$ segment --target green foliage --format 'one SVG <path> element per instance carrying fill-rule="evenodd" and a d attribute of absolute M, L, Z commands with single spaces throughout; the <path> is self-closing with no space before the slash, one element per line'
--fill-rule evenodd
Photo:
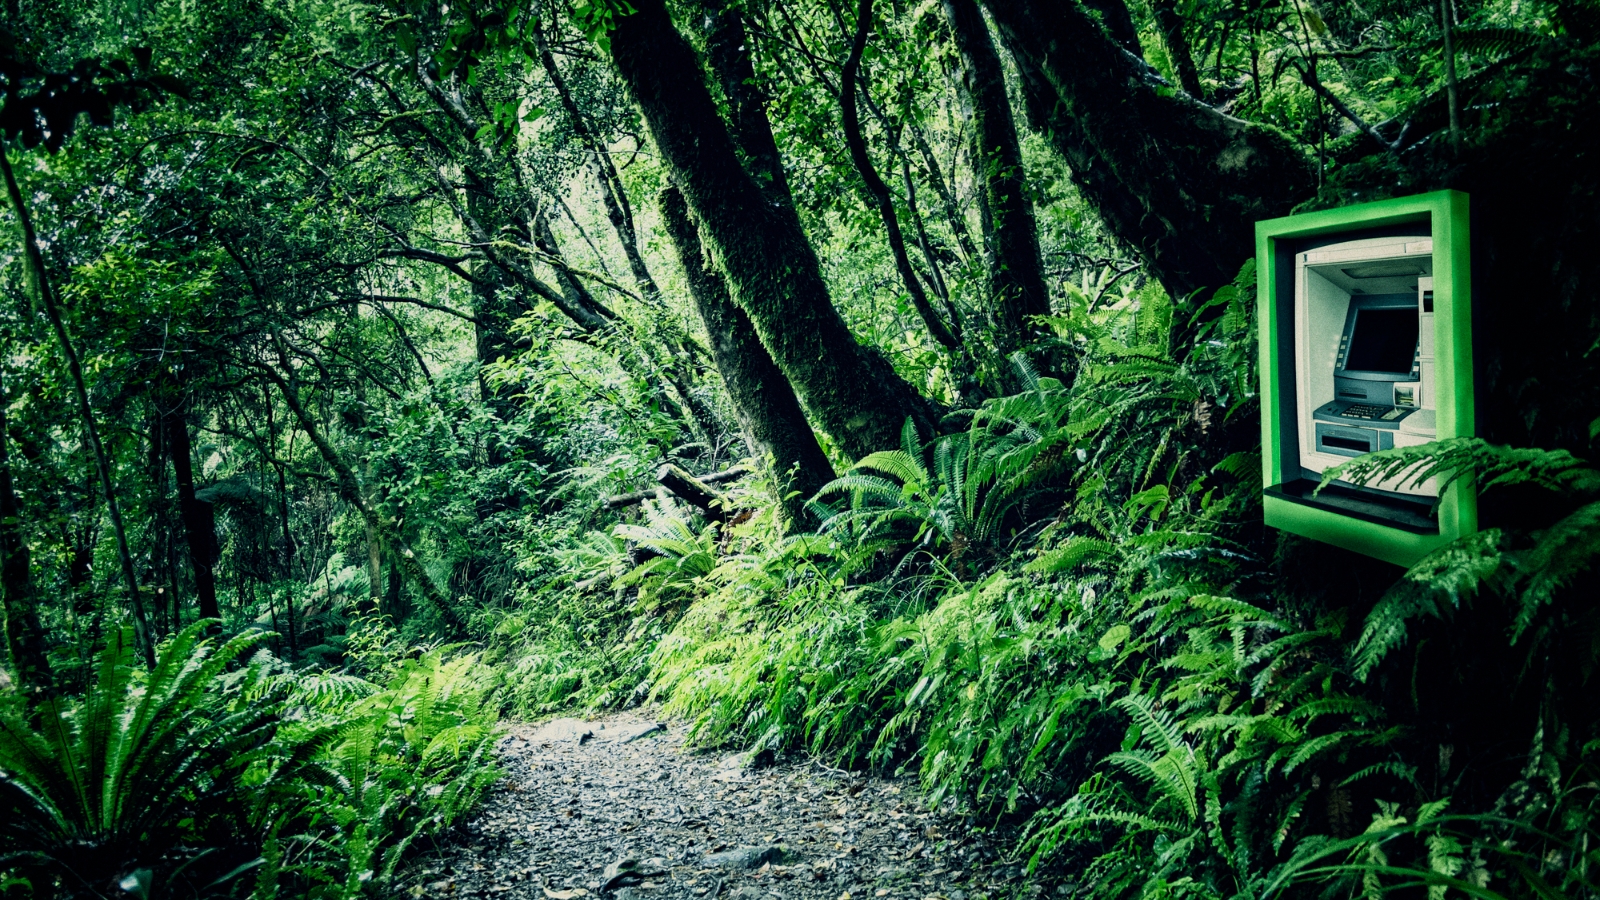
<path fill-rule="evenodd" d="M 0 797 L 5 813 L 0 830 L 0 871 L 40 896 L 98 896 L 111 884 L 141 896 L 260 896 L 351 897 L 388 885 L 409 850 L 453 825 L 497 776 L 487 756 L 497 734 L 491 681 L 475 655 L 450 656 L 439 648 L 397 660 L 379 685 L 348 674 L 271 673 L 275 662 L 260 652 L 243 668 L 232 667 L 270 635 L 254 632 L 222 642 L 204 636 L 214 620 L 191 624 L 163 647 L 154 671 L 134 669 L 131 634 L 120 629 L 100 657 L 97 682 L 81 700 L 47 700 L 31 710 L 14 691 L 0 695 Z"/>
<path fill-rule="evenodd" d="M 1356 571 L 1362 590 L 1329 589 L 1308 548 L 1261 533 L 1253 263 L 1211 296 L 1172 297 L 1113 239 L 1045 134 L 1023 134 L 1023 162 L 1054 309 L 1026 354 L 993 359 L 985 224 L 967 190 L 981 171 L 940 4 L 882 7 L 865 58 L 866 139 L 892 185 L 918 270 L 975 359 L 956 359 L 917 327 L 874 210 L 837 146 L 838 97 L 821 61 L 844 59 L 851 35 L 830 3 L 735 4 L 789 186 L 839 312 L 865 347 L 953 411 L 942 427 L 860 460 L 812 500 L 819 534 L 784 532 L 766 484 L 731 488 L 728 521 L 714 525 L 670 504 L 612 507 L 668 462 L 700 475 L 749 461 L 679 269 L 645 202 L 669 177 L 601 50 L 628 3 L 599 0 L 539 9 L 512 1 L 109 4 L 21 3 L 0 42 L 1 131 L 56 152 L 15 157 L 106 447 L 154 630 L 172 643 L 148 674 L 129 661 L 102 488 L 83 484 L 84 449 L 58 347 L 25 303 L 19 259 L 0 253 L 0 358 L 20 529 L 61 697 L 43 706 L 0 696 L 1 890 L 59 894 L 112 892 L 332 897 L 393 894 L 407 858 L 458 821 L 489 781 L 496 708 L 531 716 L 655 701 L 692 720 L 698 742 L 909 771 L 979 820 L 1024 821 L 1026 858 L 1065 870 L 1094 897 L 1376 896 L 1593 898 L 1596 729 L 1591 694 L 1600 651 L 1596 582 L 1600 475 L 1570 454 L 1460 440 L 1355 459 L 1334 478 L 1473 478 L 1479 491 L 1531 491 L 1556 511 L 1448 546 L 1406 573 Z M 1290 134 L 1326 175 L 1325 204 L 1349 184 L 1413 185 L 1448 123 L 1438 4 L 1176 3 L 1207 103 Z M 1468 152 L 1503 132 L 1517 145 L 1547 117 L 1564 133 L 1595 117 L 1556 87 L 1590 83 L 1597 7 L 1587 0 L 1455 4 L 1458 102 Z M 223 631 L 259 635 L 223 643 L 196 631 L 197 547 L 211 546 Z M 1582 261 L 1566 258 L 1560 323 L 1580 336 L 1563 366 L 1587 365 Z M 1147 59 L 1171 77 L 1176 53 L 1150 5 L 1129 5 Z M 174 421 L 211 523 L 190 527 L 180 507 Z M 1470 696 L 1466 669 L 1500 666 L 1510 698 Z M 434 634 L 457 619 L 481 651 L 440 648 Z M 1519 398 L 1566 393 L 1588 422 L 1587 394 L 1532 380 Z M 183 72 L 187 102 L 148 103 L 181 87 L 156 70 Z M 1578 189 L 1553 221 L 1592 205 Z M 601 324 L 561 311 L 588 302 Z M 1471 154 L 1440 165 L 1470 176 Z"/>
<path fill-rule="evenodd" d="M 1484 531 L 1417 564 L 1351 628 L 1350 610 L 1326 609 L 1286 591 L 1247 532 L 1259 512 L 1259 455 L 1230 443 L 1233 426 L 1254 430 L 1249 343 L 1252 272 L 1234 286 L 1186 310 L 1195 343 L 1179 356 L 1162 344 L 1122 344 L 1130 308 L 1061 320 L 1054 327 L 1083 354 L 1079 378 L 1071 386 L 1021 370 L 1023 390 L 974 410 L 965 431 L 923 445 L 909 429 L 901 450 L 871 455 L 818 495 L 828 545 L 759 540 L 756 552 L 724 557 L 692 586 L 696 600 L 659 645 L 651 665 L 654 696 L 693 721 L 696 740 L 755 751 L 794 748 L 843 764 L 919 770 L 932 798 L 954 798 L 973 814 L 1026 816 L 1024 848 L 1032 866 L 1066 868 L 1093 896 L 1226 898 L 1348 890 L 1371 898 L 1422 886 L 1430 896 L 1592 896 L 1584 838 L 1593 827 L 1592 793 L 1579 788 L 1596 746 L 1593 715 L 1579 713 L 1562 757 L 1530 755 L 1530 776 L 1459 816 L 1441 814 L 1465 775 L 1443 782 L 1438 745 L 1414 710 L 1389 692 L 1409 678 L 1398 653 L 1418 632 L 1491 610 L 1484 597 L 1509 600 L 1499 646 L 1520 649 L 1551 691 L 1584 705 L 1565 671 L 1593 672 L 1593 609 L 1572 602 L 1591 582 L 1593 472 L 1569 455 L 1460 441 L 1357 459 L 1337 477 L 1473 478 L 1482 490 L 1550 490 L 1578 504 L 1541 529 Z M 1560 886 L 1545 894 L 1517 868 L 1544 863 Z M 1380 812 L 1362 833 L 1358 804 Z M 1555 653 L 1575 669 L 1539 668 Z M 1539 849 L 1506 849 L 1513 833 Z M 990 508 L 1000 529 L 976 527 Z"/>
<path fill-rule="evenodd" d="M 1499 487 L 1533 486 L 1582 504 L 1547 527 L 1516 536 L 1492 528 L 1464 537 L 1418 561 L 1374 607 L 1353 650 L 1357 676 L 1364 679 L 1384 657 L 1405 643 L 1408 621 L 1424 616 L 1439 619 L 1451 617 L 1480 593 L 1498 594 L 1514 604 L 1509 640 L 1515 645 L 1541 619 L 1546 607 L 1581 582 L 1600 556 L 1600 503 L 1591 499 L 1600 493 L 1600 472 L 1564 451 L 1498 447 L 1475 438 L 1458 438 L 1421 446 L 1369 454 L 1324 473 L 1323 485 L 1337 478 L 1363 483 L 1374 479 L 1407 477 L 1413 484 L 1437 477 L 1443 487 L 1465 477 L 1484 490 Z M 1599 647 L 1580 662 L 1587 672 L 1600 660 Z M 1585 616 L 1580 627 L 1592 628 Z"/>
<path fill-rule="evenodd" d="M 176 879 L 200 857 L 216 851 L 238 863 L 237 842 L 246 841 L 251 822 L 262 813 L 252 793 L 273 790 L 272 778 L 251 777 L 252 769 L 275 768 L 277 715 L 272 703 L 243 702 L 243 695 L 262 686 L 261 670 L 253 665 L 230 685 L 222 672 L 263 639 L 262 635 L 243 635 L 219 644 L 203 636 L 214 621 L 191 624 L 163 648 L 154 671 L 136 673 L 131 631 L 118 629 L 99 658 L 96 684 L 82 700 L 49 700 L 31 711 L 16 692 L 0 693 L 0 785 L 4 814 L 0 832 L 0 868 L 29 881 L 42 897 L 58 890 L 73 894 L 128 878 L 148 892 L 157 867 L 161 881 Z M 182 846 L 180 867 L 174 872 L 167 856 Z M 216 877 L 218 886 L 239 875 L 246 866 Z"/>
<path fill-rule="evenodd" d="M 261 854 L 265 862 L 255 880 L 255 896 L 345 897 L 389 889 L 399 866 L 417 844 L 445 831 L 474 806 L 484 790 L 500 776 L 488 754 L 497 736 L 495 706 L 489 699 L 494 684 L 473 653 L 451 657 L 442 647 L 401 658 L 388 667 L 378 686 L 337 674 L 276 676 L 288 690 L 284 708 L 294 713 L 283 729 L 287 743 L 318 748 L 283 791 L 269 821 Z"/>
<path fill-rule="evenodd" d="M 1485 491 L 1492 488 L 1531 485 L 1553 492 L 1587 497 L 1600 494 L 1600 473 L 1565 450 L 1550 451 L 1531 448 L 1514 448 L 1491 445 L 1479 438 L 1462 437 L 1416 446 L 1384 450 L 1364 455 L 1324 472 L 1323 485 L 1339 480 L 1361 484 L 1378 480 L 1406 478 L 1405 484 L 1416 485 L 1435 477 L 1441 478 L 1441 491 L 1463 477 L 1471 477 L 1478 490 Z"/>

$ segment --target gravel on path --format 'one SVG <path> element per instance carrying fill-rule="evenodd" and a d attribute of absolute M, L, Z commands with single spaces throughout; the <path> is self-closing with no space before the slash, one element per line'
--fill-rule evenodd
<path fill-rule="evenodd" d="M 688 726 L 625 712 L 590 722 L 567 718 L 539 725 L 515 725 L 497 747 L 504 777 L 444 849 L 414 865 L 403 896 L 547 900 L 972 900 L 1057 893 L 1026 874 L 1005 852 L 1011 843 L 993 833 L 969 828 L 961 817 L 928 808 L 914 777 L 865 777 L 806 762 L 751 767 L 745 754 L 693 752 L 684 746 Z"/>

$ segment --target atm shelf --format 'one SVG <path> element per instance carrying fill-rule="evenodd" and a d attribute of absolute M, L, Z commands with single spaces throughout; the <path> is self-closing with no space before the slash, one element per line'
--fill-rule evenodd
<path fill-rule="evenodd" d="M 1332 483 L 1320 492 L 1315 492 L 1319 482 L 1308 479 L 1300 479 L 1266 488 L 1267 493 L 1301 505 L 1333 511 L 1366 521 L 1418 534 L 1439 534 L 1440 528 L 1430 505 L 1356 490 Z"/>

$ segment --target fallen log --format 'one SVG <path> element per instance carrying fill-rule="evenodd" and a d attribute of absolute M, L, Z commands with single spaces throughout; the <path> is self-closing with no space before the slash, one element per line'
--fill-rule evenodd
<path fill-rule="evenodd" d="M 716 499 L 721 499 L 721 495 L 704 486 L 734 481 L 751 472 L 747 466 L 735 466 L 726 470 L 701 476 L 692 476 L 680 468 L 669 464 L 661 467 L 657 473 L 657 480 L 660 485 L 691 504 L 710 513 L 711 507 L 701 504 Z M 609 510 L 621 508 L 636 504 L 656 496 L 657 488 L 606 497 L 602 502 L 602 507 Z M 697 496 L 688 496 L 679 490 L 680 485 L 686 491 Z"/>

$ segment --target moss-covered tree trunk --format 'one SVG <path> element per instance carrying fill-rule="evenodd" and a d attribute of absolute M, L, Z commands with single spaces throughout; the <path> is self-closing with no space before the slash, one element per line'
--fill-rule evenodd
<path fill-rule="evenodd" d="M 1027 194 L 1026 176 L 1001 61 L 976 0 L 944 0 L 944 9 L 962 65 L 965 86 L 971 100 L 979 180 L 987 213 L 983 235 L 988 262 L 991 321 L 1000 355 L 1007 355 L 1024 344 L 1030 331 L 1029 317 L 1049 314 L 1050 308 L 1033 208 Z"/>
<path fill-rule="evenodd" d="M 1315 193 L 1315 169 L 1305 155 L 1277 130 L 1236 119 L 1184 95 L 1162 90 L 1146 65 L 1115 42 L 1083 6 L 1063 0 L 982 0 L 1019 68 L 1033 125 L 1046 130 L 1071 167 L 1074 180 L 1116 236 L 1130 245 L 1173 297 L 1227 284 L 1253 251 L 1253 222 L 1281 214 Z"/>
<path fill-rule="evenodd" d="M 741 11 L 724 0 L 702 0 L 698 5 L 704 32 L 707 60 L 723 95 L 734 136 L 747 170 L 775 202 L 793 205 L 792 195 L 764 104 L 766 99 L 758 84 L 750 49 L 751 41 Z"/>
<path fill-rule="evenodd" d="M 672 187 L 659 196 L 663 223 L 678 252 L 695 305 L 711 341 L 713 355 L 752 451 L 772 462 L 786 516 L 792 521 L 803 521 L 803 504 L 835 475 L 805 417 L 793 389 L 762 344 L 747 315 L 734 304 L 722 275 L 709 265 L 682 194 Z"/>
<path fill-rule="evenodd" d="M 741 164 L 732 137 L 711 96 L 693 49 L 675 28 L 661 0 L 639 0 L 636 13 L 620 19 L 610 37 L 611 56 L 618 72 L 631 90 L 676 185 L 681 189 L 732 289 L 734 299 L 749 316 L 764 345 L 797 392 L 811 417 L 852 457 L 896 446 L 903 421 L 909 416 L 928 432 L 936 426 L 937 409 L 897 375 L 882 356 L 858 343 L 831 302 L 818 261 L 792 205 L 772 202 Z"/>
<path fill-rule="evenodd" d="M 1150 5 L 1174 72 L 1183 90 L 1196 99 L 1204 99 L 1204 92 L 1184 27 L 1183 19 L 1177 8 L 1176 0 L 1151 0 Z"/>

